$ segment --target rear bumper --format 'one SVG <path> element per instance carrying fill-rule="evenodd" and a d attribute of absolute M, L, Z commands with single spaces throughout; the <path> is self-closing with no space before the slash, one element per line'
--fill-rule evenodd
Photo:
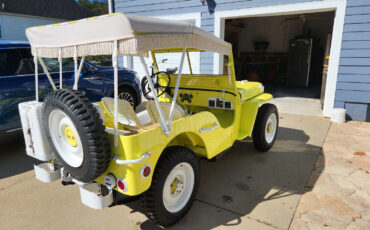
<path fill-rule="evenodd" d="M 103 185 L 94 182 L 88 184 L 80 185 L 80 190 L 81 202 L 85 205 L 91 208 L 96 209 L 102 209 L 107 207 L 113 203 L 113 191 L 104 187 Z M 51 163 L 43 163 L 38 165 L 34 165 L 35 175 L 37 179 L 43 182 L 52 182 L 58 180 L 62 177 L 62 172 L 61 168 L 57 168 Z"/>

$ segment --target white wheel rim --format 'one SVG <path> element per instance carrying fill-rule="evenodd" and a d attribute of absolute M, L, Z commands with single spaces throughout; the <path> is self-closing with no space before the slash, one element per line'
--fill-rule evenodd
<path fill-rule="evenodd" d="M 56 109 L 50 113 L 48 122 L 49 126 L 49 130 L 51 138 L 56 150 L 64 161 L 69 165 L 76 168 L 80 166 L 83 162 L 83 149 L 80 137 L 75 126 L 70 117 L 66 115 L 63 111 Z M 73 132 L 73 139 L 71 136 L 67 136 L 66 130 Z M 76 142 L 72 145 L 71 143 L 71 139 Z"/>
<path fill-rule="evenodd" d="M 267 120 L 265 130 L 265 135 L 266 141 L 269 145 L 274 139 L 276 134 L 277 126 L 277 118 L 275 113 L 271 113 Z"/>
<path fill-rule="evenodd" d="M 184 162 L 179 164 L 175 167 L 172 170 L 169 174 L 165 182 L 163 190 L 163 200 L 164 206 L 166 210 L 172 213 L 176 213 L 185 207 L 188 202 L 193 191 L 194 185 L 194 171 L 192 167 L 189 163 Z"/>

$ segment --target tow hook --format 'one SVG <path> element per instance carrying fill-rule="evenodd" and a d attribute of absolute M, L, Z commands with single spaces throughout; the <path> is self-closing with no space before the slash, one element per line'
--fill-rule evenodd
<path fill-rule="evenodd" d="M 82 182 L 74 178 L 63 168 L 61 168 L 61 173 L 62 185 L 66 186 L 67 185 L 71 185 L 76 184 L 80 186 L 86 185 L 87 183 Z"/>
<path fill-rule="evenodd" d="M 72 181 L 63 181 L 61 182 L 63 186 L 73 185 L 76 184 Z"/>

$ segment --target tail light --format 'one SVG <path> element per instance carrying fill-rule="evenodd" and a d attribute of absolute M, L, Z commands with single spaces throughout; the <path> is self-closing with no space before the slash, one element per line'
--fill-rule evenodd
<path fill-rule="evenodd" d="M 126 182 L 123 178 L 119 178 L 117 181 L 117 186 L 120 191 L 125 192 L 127 191 L 128 187 Z"/>
<path fill-rule="evenodd" d="M 145 164 L 141 169 L 140 173 L 142 178 L 146 178 L 150 175 L 152 170 L 151 171 L 151 166 L 149 164 Z"/>

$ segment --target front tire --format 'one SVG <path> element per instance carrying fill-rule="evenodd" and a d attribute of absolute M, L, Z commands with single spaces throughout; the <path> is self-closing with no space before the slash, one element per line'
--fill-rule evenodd
<path fill-rule="evenodd" d="M 184 217 L 189 210 L 194 200 L 199 184 L 199 163 L 197 157 L 189 149 L 182 147 L 170 147 L 164 151 L 163 155 L 158 164 L 153 177 L 152 185 L 149 190 L 145 192 L 141 198 L 144 210 L 147 217 L 156 224 L 166 227 L 174 224 Z"/>
<path fill-rule="evenodd" d="M 275 105 L 271 104 L 264 104 L 258 111 L 256 120 L 253 131 L 253 143 L 255 147 L 258 151 L 265 152 L 271 149 L 276 139 L 277 133 L 278 132 L 279 118 L 278 111 Z"/>

